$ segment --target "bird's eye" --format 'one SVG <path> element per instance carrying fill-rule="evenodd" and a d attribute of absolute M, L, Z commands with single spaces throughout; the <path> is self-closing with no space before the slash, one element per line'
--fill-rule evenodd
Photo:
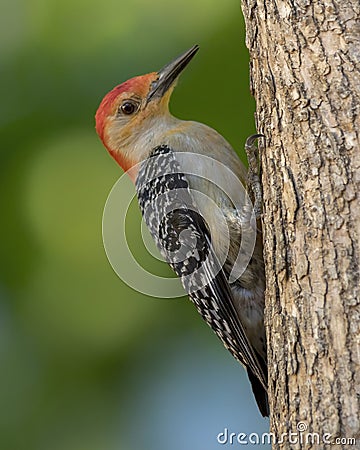
<path fill-rule="evenodd" d="M 130 115 L 134 113 L 137 109 L 137 104 L 131 101 L 125 101 L 119 108 L 122 113 L 126 115 Z"/>

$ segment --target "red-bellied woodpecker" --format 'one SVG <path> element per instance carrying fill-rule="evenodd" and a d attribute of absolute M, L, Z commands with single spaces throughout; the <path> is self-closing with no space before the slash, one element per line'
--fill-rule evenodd
<path fill-rule="evenodd" d="M 140 207 L 146 223 L 161 252 L 179 277 L 190 298 L 199 312 L 236 359 L 246 367 L 260 411 L 264 416 L 268 415 L 266 350 L 265 333 L 263 320 L 265 283 L 261 233 L 258 229 L 245 194 L 239 208 L 232 200 L 232 193 L 236 196 L 242 184 L 246 184 L 246 172 L 238 157 L 227 141 L 214 130 L 200 123 L 180 120 L 170 114 L 168 107 L 170 97 L 179 75 L 199 49 L 196 45 L 159 71 L 133 78 L 116 87 L 105 96 L 96 112 L 96 130 L 109 153 L 130 176 L 135 184 Z M 251 239 L 255 235 L 251 254 L 246 267 L 234 280 L 230 276 L 235 266 L 242 245 Z M 248 139 L 248 146 L 252 144 L 257 135 Z M 221 186 L 226 186 L 225 193 Z"/>

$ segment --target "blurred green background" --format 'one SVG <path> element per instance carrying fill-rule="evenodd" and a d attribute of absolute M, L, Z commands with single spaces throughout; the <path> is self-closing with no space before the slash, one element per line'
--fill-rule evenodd
<path fill-rule="evenodd" d="M 220 131 L 243 156 L 242 146 L 246 137 L 254 131 L 253 118 L 254 104 L 248 88 L 248 54 L 244 44 L 244 27 L 238 0 L 219 3 L 215 0 L 181 1 L 162 0 L 125 2 L 84 0 L 2 0 L 0 31 L 1 100 L 0 107 L 1 147 L 1 213 L 0 346 L 1 364 L 0 387 L 0 450 L 183 450 L 187 449 L 208 450 L 220 448 L 215 437 L 227 427 L 234 432 L 258 432 L 267 430 L 268 422 L 260 418 L 244 371 L 222 346 L 186 299 L 164 300 L 143 296 L 129 288 L 116 276 L 107 260 L 102 243 L 101 226 L 103 208 L 109 191 L 122 172 L 106 153 L 94 130 L 94 114 L 102 96 L 115 85 L 133 76 L 156 70 L 195 43 L 200 44 L 201 50 L 183 75 L 172 99 L 171 108 L 175 115 L 204 122 Z M 140 237 L 140 215 L 135 207 L 129 218 L 131 231 Z M 146 249 L 138 248 L 137 257 L 146 259 Z M 170 274 L 162 264 L 160 271 Z"/>

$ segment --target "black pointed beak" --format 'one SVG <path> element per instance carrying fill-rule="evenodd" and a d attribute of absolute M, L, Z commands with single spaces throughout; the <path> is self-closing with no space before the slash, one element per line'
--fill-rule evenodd
<path fill-rule="evenodd" d="M 161 98 L 168 90 L 173 84 L 180 74 L 185 68 L 189 63 L 199 49 L 199 45 L 195 45 L 187 51 L 165 66 L 158 72 L 158 76 L 157 80 L 153 82 L 149 93 L 147 97 L 147 102 L 148 102 L 156 98 Z"/>

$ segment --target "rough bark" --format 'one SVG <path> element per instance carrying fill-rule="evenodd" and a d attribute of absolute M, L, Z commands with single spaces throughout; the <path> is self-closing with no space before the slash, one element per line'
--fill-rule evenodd
<path fill-rule="evenodd" d="M 332 448 L 360 448 L 359 429 L 360 408 L 359 285 L 359 240 L 360 218 L 359 190 L 360 178 L 359 114 L 360 96 L 360 6 L 359 0 L 288 0 L 243 0 L 242 6 L 246 22 L 247 43 L 251 62 L 251 88 L 257 103 L 256 119 L 259 132 L 266 136 L 266 143 L 261 149 L 261 163 L 264 203 L 263 219 L 265 264 L 267 281 L 266 322 L 268 343 L 269 387 L 271 410 L 271 430 L 278 438 L 283 433 L 296 432 L 298 423 L 306 431 L 296 434 L 304 443 L 286 442 L 273 444 L 274 449 L 313 449 L 330 448 L 322 439 L 357 438 L 356 446 L 350 440 Z M 306 444 L 307 433 L 319 433 L 320 443 L 316 435 Z"/>

